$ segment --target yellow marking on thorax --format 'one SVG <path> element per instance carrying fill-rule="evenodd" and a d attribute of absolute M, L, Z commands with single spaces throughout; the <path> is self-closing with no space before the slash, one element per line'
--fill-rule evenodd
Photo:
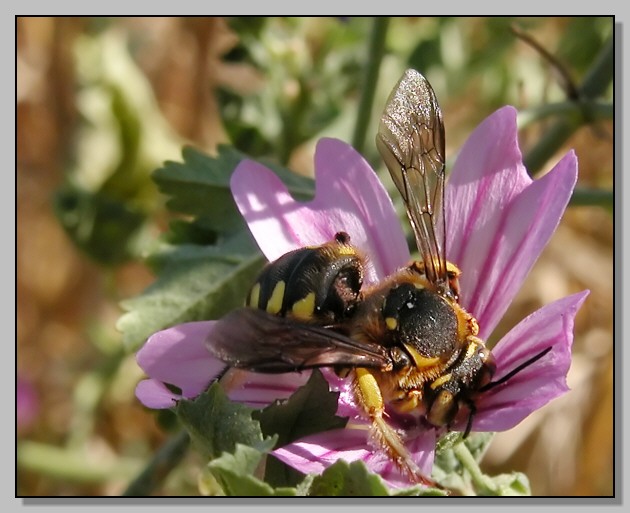
<path fill-rule="evenodd" d="M 473 356 L 477 349 L 479 344 L 471 340 L 466 350 L 466 353 L 465 358 L 470 358 Z"/>
<path fill-rule="evenodd" d="M 292 307 L 292 313 L 295 318 L 302 320 L 308 320 L 312 318 L 315 308 L 315 292 L 310 292 L 303 298 L 295 302 Z"/>
<path fill-rule="evenodd" d="M 348 246 L 342 245 L 338 247 L 337 246 L 336 251 L 341 255 L 356 255 L 356 250 L 352 246 Z"/>
<path fill-rule="evenodd" d="M 419 354 L 417 350 L 408 344 L 403 344 L 411 356 L 417 368 L 422 368 L 431 367 L 437 365 L 440 361 L 440 357 L 425 357 Z"/>
<path fill-rule="evenodd" d="M 388 329 L 391 330 L 395 330 L 397 327 L 397 321 L 395 318 L 391 317 L 387 317 L 386 319 L 385 317 L 385 323 Z"/>
<path fill-rule="evenodd" d="M 451 380 L 451 373 L 448 373 L 438 378 L 431 383 L 430 387 L 434 390 L 443 384 Z"/>
<path fill-rule="evenodd" d="M 266 306 L 266 311 L 273 315 L 277 314 L 281 311 L 285 290 L 285 281 L 279 281 L 274 288 L 270 298 Z"/>
<path fill-rule="evenodd" d="M 257 308 L 259 303 L 260 291 L 261 287 L 259 282 L 252 287 L 249 297 L 247 306 L 249 306 Z"/>

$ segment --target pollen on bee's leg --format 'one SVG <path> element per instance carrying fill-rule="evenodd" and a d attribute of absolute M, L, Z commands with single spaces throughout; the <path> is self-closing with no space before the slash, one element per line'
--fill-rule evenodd
<path fill-rule="evenodd" d="M 405 475 L 415 482 L 429 487 L 440 487 L 433 480 L 427 477 L 413 460 L 398 432 L 384 420 L 384 404 L 382 394 L 377 379 L 371 371 L 359 367 L 355 371 L 355 393 L 357 401 L 370 418 L 371 422 L 371 433 L 375 443 L 380 447 Z"/>
<path fill-rule="evenodd" d="M 366 413 L 371 416 L 381 416 L 384 410 L 384 404 L 382 395 L 377 381 L 375 377 L 369 370 L 362 368 L 355 369 L 356 383 L 356 392 L 357 398 Z"/>

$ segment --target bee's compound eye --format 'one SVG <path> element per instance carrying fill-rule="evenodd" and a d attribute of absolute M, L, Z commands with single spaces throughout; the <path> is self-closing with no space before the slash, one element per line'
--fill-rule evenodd
<path fill-rule="evenodd" d="M 488 347 L 482 346 L 479 351 L 479 355 L 485 366 L 490 369 L 494 372 L 496 369 L 496 362 L 494 356 Z"/>
<path fill-rule="evenodd" d="M 396 370 L 409 367 L 412 365 L 412 361 L 409 355 L 399 347 L 394 347 L 390 348 L 389 355 L 393 364 L 393 368 Z"/>
<path fill-rule="evenodd" d="M 478 387 L 483 387 L 490 383 L 496 371 L 496 362 L 494 357 L 490 350 L 484 347 L 483 349 L 479 351 L 479 355 L 483 363 L 483 364 L 479 372 L 478 383 Z"/>

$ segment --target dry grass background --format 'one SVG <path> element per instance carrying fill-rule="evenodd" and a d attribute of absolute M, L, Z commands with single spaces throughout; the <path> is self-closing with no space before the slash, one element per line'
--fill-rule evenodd
<path fill-rule="evenodd" d="M 63 180 L 65 166 L 72 151 L 72 133 L 77 120 L 73 43 L 85 31 L 86 19 L 27 18 L 18 20 L 17 189 L 17 332 L 18 374 L 33 383 L 40 404 L 36 420 L 19 430 L 18 438 L 77 450 L 87 461 L 104 466 L 120 458 L 144 457 L 163 440 L 152 414 L 144 410 L 133 396 L 133 386 L 141 375 L 130 356 L 123 364 L 118 379 L 90 416 L 78 411 L 77 393 L 86 385 L 86 372 L 98 365 L 103 355 L 87 339 L 95 325 L 115 337 L 114 326 L 120 312 L 116 301 L 137 294 L 153 281 L 145 266 L 134 262 L 106 272 L 79 253 L 60 228 L 51 208 L 51 196 Z M 490 473 L 513 470 L 527 472 L 536 495 L 600 496 L 613 494 L 613 222 L 611 214 L 599 207 L 570 208 L 502 325 L 507 328 L 546 302 L 587 288 L 592 291 L 576 319 L 573 366 L 568 377 L 572 392 L 553 402 L 511 431 L 497 435 L 483 463 Z M 151 84 L 162 113 L 179 137 L 209 151 L 224 137 L 211 88 L 221 75 L 220 55 L 235 39 L 222 19 L 132 18 L 118 20 L 116 29 L 134 34 L 143 43 L 136 60 Z M 79 479 L 23 468 L 18 470 L 19 495 L 116 495 L 125 487 L 125 479 Z M 612 140 L 585 126 L 565 146 L 577 150 L 581 185 L 612 186 Z M 446 127 L 455 150 L 466 132 L 456 121 Z M 466 115 L 454 105 L 445 107 L 446 122 Z M 176 493 L 166 486 L 157 493 Z M 553 24 L 545 28 L 553 39 Z M 612 135 L 612 124 L 602 128 Z"/>

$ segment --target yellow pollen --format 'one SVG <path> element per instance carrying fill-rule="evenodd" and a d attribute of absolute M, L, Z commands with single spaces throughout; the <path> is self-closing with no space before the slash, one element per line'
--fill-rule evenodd
<path fill-rule="evenodd" d="M 357 380 L 358 390 L 360 401 L 363 405 L 368 413 L 368 414 L 372 415 L 383 410 L 383 400 L 380 388 L 374 375 L 366 369 L 360 368 L 356 368 L 355 372 Z"/>

